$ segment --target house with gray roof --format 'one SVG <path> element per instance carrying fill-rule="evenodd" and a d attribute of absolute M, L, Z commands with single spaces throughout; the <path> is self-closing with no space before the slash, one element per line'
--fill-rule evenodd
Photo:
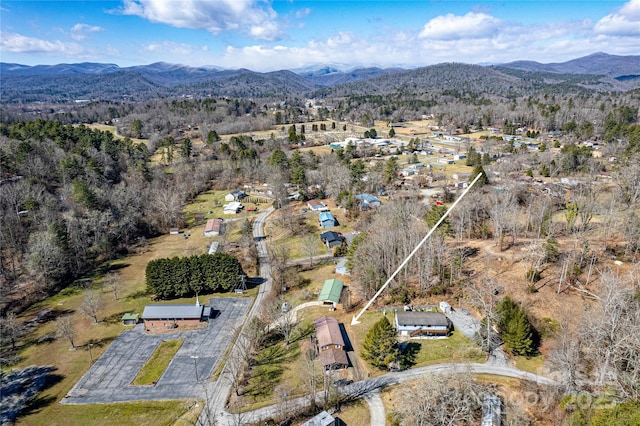
<path fill-rule="evenodd" d="M 174 329 L 183 329 L 187 330 L 195 328 L 199 326 L 201 322 L 207 321 L 211 313 L 211 308 L 197 303 L 195 304 L 178 304 L 148 305 L 143 309 L 142 317 L 145 327 L 145 331 L 151 333 L 158 333 Z"/>
<path fill-rule="evenodd" d="M 395 326 L 398 332 L 402 336 L 407 336 L 415 338 L 439 336 L 444 337 L 448 336 L 451 330 L 451 324 L 448 318 L 443 314 L 439 312 L 427 312 L 405 311 L 396 313 L 395 322 Z"/>

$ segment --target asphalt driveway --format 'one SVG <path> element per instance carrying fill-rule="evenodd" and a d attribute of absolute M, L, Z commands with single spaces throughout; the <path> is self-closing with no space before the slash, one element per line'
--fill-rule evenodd
<path fill-rule="evenodd" d="M 231 340 L 236 334 L 244 319 L 253 300 L 249 298 L 211 298 L 209 305 L 219 312 L 216 318 L 210 320 L 207 329 L 196 331 L 156 335 L 144 335 L 142 324 L 138 324 L 133 330 L 124 330 L 62 400 L 62 404 L 83 404 L 121 402 L 139 400 L 153 400 L 178 399 L 199 397 L 205 384 L 220 360 Z M 183 338 L 183 344 L 155 386 L 132 386 L 131 383 L 140 369 L 162 341 Z"/>

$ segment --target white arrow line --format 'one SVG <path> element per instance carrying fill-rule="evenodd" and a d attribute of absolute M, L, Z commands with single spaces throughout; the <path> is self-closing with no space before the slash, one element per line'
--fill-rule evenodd
<path fill-rule="evenodd" d="M 428 239 L 432 234 L 445 219 L 462 198 L 463 198 L 482 175 L 480 172 L 471 183 L 455 202 L 453 203 L 445 213 L 431 229 L 427 234 L 388 279 L 372 298 L 356 316 L 352 320 L 351 325 L 358 324 L 360 316 L 368 309 L 373 302 L 384 290 L 388 285 Z"/>

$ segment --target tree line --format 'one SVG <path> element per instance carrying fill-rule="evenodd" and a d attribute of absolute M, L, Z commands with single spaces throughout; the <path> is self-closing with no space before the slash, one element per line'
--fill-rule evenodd
<path fill-rule="evenodd" d="M 146 268 L 146 284 L 148 292 L 155 295 L 160 299 L 168 299 L 193 296 L 203 292 L 210 292 L 228 291 L 239 285 L 246 276 L 239 261 L 235 257 L 225 253 L 217 253 L 213 254 L 205 254 L 197 256 L 156 259 L 149 262 Z"/>

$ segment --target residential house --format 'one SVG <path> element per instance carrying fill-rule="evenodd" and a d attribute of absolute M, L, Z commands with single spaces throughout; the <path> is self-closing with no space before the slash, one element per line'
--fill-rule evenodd
<path fill-rule="evenodd" d="M 349 364 L 348 358 L 345 349 L 345 344 L 341 329 L 336 319 L 332 317 L 324 316 L 314 321 L 314 325 L 316 332 L 316 341 L 322 366 L 324 370 L 329 370 L 347 368 Z"/>
<path fill-rule="evenodd" d="M 178 304 L 156 305 L 147 305 L 144 309 L 142 317 L 145 327 L 145 331 L 152 333 L 162 332 L 169 329 L 181 328 L 188 329 L 197 326 L 200 322 L 208 320 L 211 312 L 211 308 L 198 303 L 194 304 Z"/>
<path fill-rule="evenodd" d="M 321 241 L 329 248 L 342 245 L 345 239 L 342 235 L 334 231 L 326 231 L 320 235 Z"/>
<path fill-rule="evenodd" d="M 405 168 L 400 171 L 400 174 L 405 177 L 418 174 L 418 170 L 414 168 Z"/>
<path fill-rule="evenodd" d="M 220 235 L 222 228 L 222 219 L 218 218 L 216 219 L 209 219 L 206 223 L 204 231 L 204 236 L 215 236 Z"/>
<path fill-rule="evenodd" d="M 320 212 L 319 217 L 319 221 L 322 228 L 330 228 L 338 225 L 337 221 L 336 220 L 330 212 Z"/>
<path fill-rule="evenodd" d="M 230 201 L 228 202 L 235 201 L 239 201 L 248 196 L 247 195 L 244 190 L 237 189 L 230 192 L 230 193 L 225 196 L 225 201 Z"/>
<path fill-rule="evenodd" d="M 226 214 L 236 214 L 240 212 L 244 207 L 243 206 L 240 202 L 235 201 L 230 203 L 223 206 L 223 213 Z"/>
<path fill-rule="evenodd" d="M 399 334 L 403 336 L 408 336 L 414 338 L 434 336 L 447 336 L 450 332 L 451 326 L 449 320 L 444 314 L 437 312 L 423 312 L 409 311 L 407 312 L 400 312 L 396 313 L 395 322 L 395 326 Z"/>
<path fill-rule="evenodd" d="M 306 203 L 310 211 L 318 211 L 320 212 L 329 210 L 324 202 L 314 199 L 315 200 L 310 200 Z"/>
<path fill-rule="evenodd" d="M 335 308 L 339 302 L 344 285 L 344 282 L 337 279 L 327 279 L 324 283 L 318 299 L 320 301 L 324 304 L 331 304 L 335 310 Z"/>
<path fill-rule="evenodd" d="M 382 204 L 379 198 L 371 194 L 364 193 L 356 195 L 356 199 L 360 202 L 361 209 L 366 209 L 379 207 Z"/>

